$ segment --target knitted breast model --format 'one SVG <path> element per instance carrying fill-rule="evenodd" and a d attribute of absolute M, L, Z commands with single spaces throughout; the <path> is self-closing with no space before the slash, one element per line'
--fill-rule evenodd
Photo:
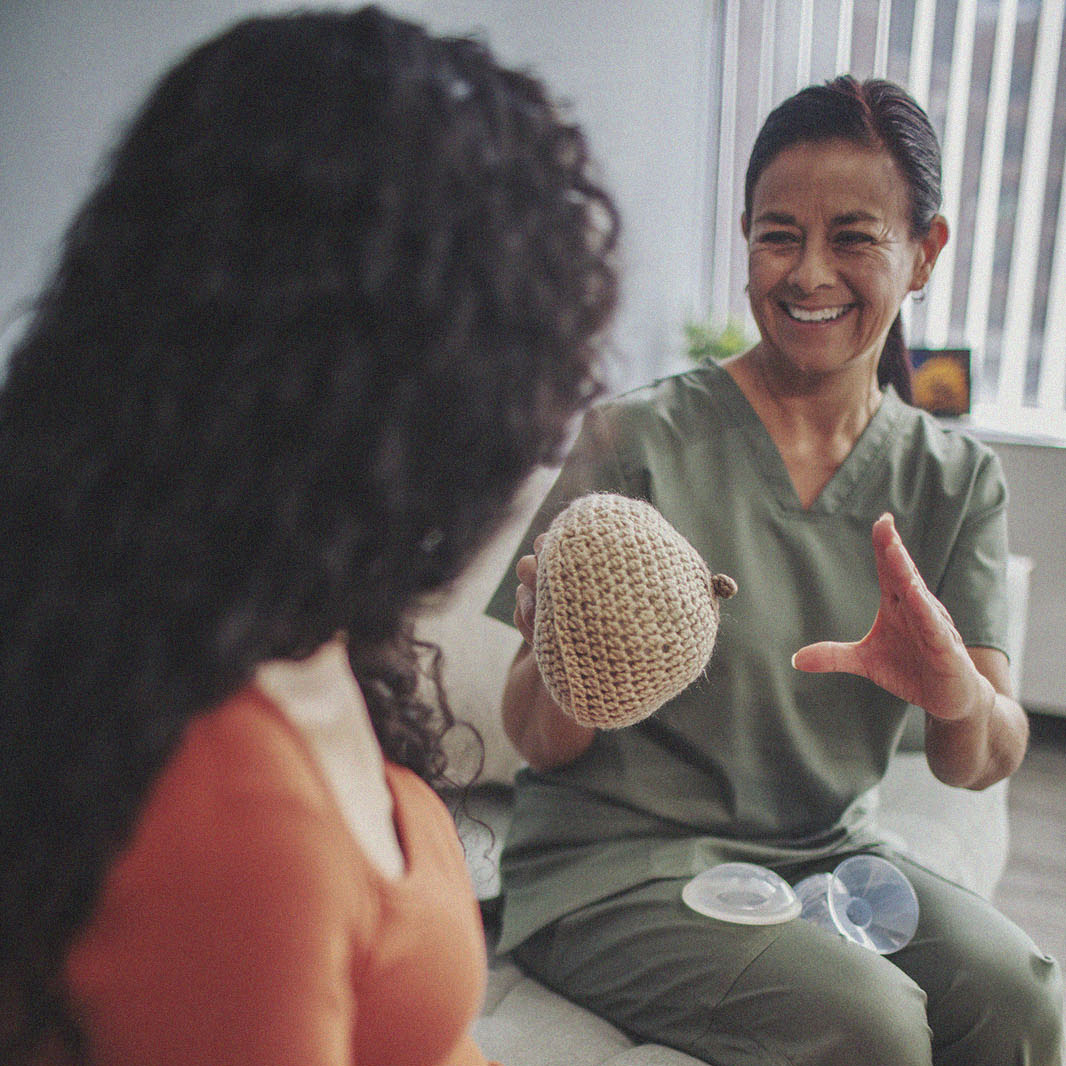
<path fill-rule="evenodd" d="M 547 690 L 562 709 L 581 724 L 603 728 L 622 728 L 645 718 L 694 681 L 709 660 L 718 630 L 719 601 L 736 593 L 736 582 L 724 575 L 713 575 L 695 549 L 647 502 L 604 493 L 579 497 L 557 516 L 548 529 L 538 555 L 534 653 Z"/>

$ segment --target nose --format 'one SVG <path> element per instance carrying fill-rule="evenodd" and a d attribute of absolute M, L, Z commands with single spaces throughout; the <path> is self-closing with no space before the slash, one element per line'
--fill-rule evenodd
<path fill-rule="evenodd" d="M 834 284 L 835 277 L 831 257 L 831 250 L 823 240 L 808 237 L 798 248 L 796 258 L 788 275 L 788 281 L 796 290 L 804 294 L 811 294 L 821 287 Z"/>

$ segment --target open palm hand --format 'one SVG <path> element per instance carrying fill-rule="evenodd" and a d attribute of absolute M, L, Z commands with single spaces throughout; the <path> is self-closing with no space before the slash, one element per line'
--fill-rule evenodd
<path fill-rule="evenodd" d="M 875 522 L 872 533 L 881 597 L 879 609 L 870 631 L 858 642 L 819 642 L 800 649 L 793 658 L 793 666 L 805 672 L 844 672 L 863 676 L 897 696 L 920 707 L 933 716 L 948 719 L 964 717 L 979 695 L 981 679 L 947 610 L 929 590 L 898 535 L 892 516 L 885 514 Z"/>

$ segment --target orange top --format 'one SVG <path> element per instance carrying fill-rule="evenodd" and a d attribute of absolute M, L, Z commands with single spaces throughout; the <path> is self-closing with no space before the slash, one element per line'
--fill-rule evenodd
<path fill-rule="evenodd" d="M 486 1062 L 467 1034 L 484 992 L 485 952 L 480 919 L 452 819 L 433 792 L 412 773 L 396 766 L 385 767 L 407 870 L 397 882 L 384 877 L 358 847 L 309 748 L 286 716 L 255 687 L 249 687 L 218 709 L 196 720 L 153 786 L 128 844 L 109 871 L 91 921 L 75 941 L 66 966 L 68 987 L 94 1066 L 294 1066 L 386 1066 L 482 1066 Z"/>

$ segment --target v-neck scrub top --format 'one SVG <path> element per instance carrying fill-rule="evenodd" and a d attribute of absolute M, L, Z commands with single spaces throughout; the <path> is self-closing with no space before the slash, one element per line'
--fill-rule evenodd
<path fill-rule="evenodd" d="M 998 459 L 989 448 L 903 402 L 891 387 L 850 454 L 810 508 L 802 507 L 780 454 L 754 410 L 727 372 L 710 363 L 594 407 L 516 556 L 530 553 L 533 539 L 571 499 L 594 490 L 648 499 L 695 546 L 713 570 L 735 577 L 740 591 L 723 606 L 716 648 L 705 675 L 652 717 L 630 728 L 598 732 L 588 750 L 573 763 L 542 773 L 523 769 L 516 780 L 515 818 L 502 861 L 505 902 L 500 948 L 508 950 L 547 924 L 577 908 L 655 878 L 690 876 L 720 861 L 749 861 L 777 868 L 879 843 L 871 796 L 899 739 L 907 704 L 865 679 L 843 674 L 804 674 L 791 667 L 791 654 L 809 642 L 860 639 L 873 623 L 880 597 L 871 538 L 873 521 L 888 510 L 928 586 L 947 608 L 966 645 L 1006 649 L 1006 490 Z M 511 622 L 515 584 L 512 565 L 487 609 L 493 617 Z"/>

